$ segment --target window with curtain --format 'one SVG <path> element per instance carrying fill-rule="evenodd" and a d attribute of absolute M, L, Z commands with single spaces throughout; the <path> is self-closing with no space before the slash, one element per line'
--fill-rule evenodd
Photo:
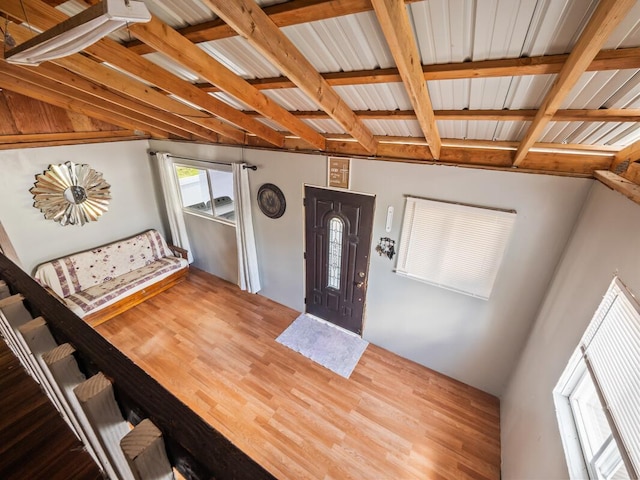
<path fill-rule="evenodd" d="M 485 299 L 489 299 L 516 217 L 515 212 L 445 202 L 412 197 L 407 197 L 398 252 L 397 274 L 469 295 Z"/>
<path fill-rule="evenodd" d="M 639 478 L 640 466 L 640 313 L 638 304 L 619 279 L 615 278 L 600 305 L 554 390 L 554 395 L 559 425 L 571 478 L 611 479 L 615 480 Z"/>
<path fill-rule="evenodd" d="M 235 224 L 235 213 L 233 183 L 233 175 L 231 171 L 226 169 L 203 168 L 198 166 L 182 164 L 175 164 L 174 168 L 178 179 L 182 206 L 185 212 L 198 214 L 229 223 Z"/>

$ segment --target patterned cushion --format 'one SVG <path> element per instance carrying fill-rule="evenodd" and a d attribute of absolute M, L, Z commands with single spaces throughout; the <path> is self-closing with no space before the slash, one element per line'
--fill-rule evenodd
<path fill-rule="evenodd" d="M 133 237 L 104 246 L 51 261 L 41 265 L 37 269 L 35 277 L 41 284 L 49 287 L 58 295 L 63 298 L 105 283 L 164 258 L 173 256 L 164 239 L 156 230 L 149 230 Z"/>
<path fill-rule="evenodd" d="M 125 274 L 109 280 L 85 290 L 76 293 L 69 296 L 64 300 L 68 307 L 81 317 L 112 304 L 124 296 L 137 292 L 187 266 L 188 262 L 184 259 L 176 257 L 163 258 Z"/>

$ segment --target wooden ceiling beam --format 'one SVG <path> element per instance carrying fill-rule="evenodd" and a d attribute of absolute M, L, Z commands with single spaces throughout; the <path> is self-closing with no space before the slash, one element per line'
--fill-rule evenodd
<path fill-rule="evenodd" d="M 72 144 L 100 143 L 105 142 L 135 140 L 150 138 L 151 135 L 138 133 L 132 130 L 115 130 L 113 131 L 69 132 L 10 135 L 0 135 L 0 150 L 9 149 L 67 145 Z"/>
<path fill-rule="evenodd" d="M 53 93 L 59 93 L 68 99 L 72 99 L 80 105 L 95 107 L 103 117 L 98 119 L 109 122 L 108 118 L 103 115 L 114 115 L 114 117 L 119 118 L 121 123 L 115 124 L 124 128 L 141 130 L 149 133 L 155 137 L 160 138 L 169 138 L 169 132 L 160 127 L 142 122 L 139 118 L 133 118 L 131 111 L 114 108 L 113 104 L 83 93 L 58 82 L 46 79 L 24 67 L 5 64 L 2 65 L 2 71 L 8 76 L 10 76 L 17 80 L 22 80 L 31 84 L 35 84 Z M 38 100 L 43 100 L 41 98 L 32 97 Z M 127 119 L 125 124 L 122 119 Z M 16 92 L 23 94 L 23 92 Z"/>
<path fill-rule="evenodd" d="M 39 79 L 31 79 L 25 76 L 16 78 L 2 70 L 0 73 L 0 87 L 35 99 L 55 106 L 81 114 L 128 129 L 137 130 L 139 127 L 136 122 L 132 122 L 129 118 L 104 109 L 91 103 L 84 102 L 73 96 L 66 95 L 61 84 L 58 89 L 54 86 L 44 87 Z M 160 131 L 154 128 L 149 128 L 147 131 L 158 138 L 169 138 L 168 132 Z"/>
<path fill-rule="evenodd" d="M 553 121 L 603 122 L 640 122 L 640 109 L 595 109 L 591 110 L 585 109 L 568 109 L 566 110 L 557 110 L 553 117 Z"/>
<path fill-rule="evenodd" d="M 19 73 L 31 74 L 58 82 L 76 91 L 88 101 L 92 99 L 86 95 L 94 96 L 100 101 L 104 101 L 106 105 L 111 104 L 109 110 L 125 115 L 129 118 L 140 122 L 139 130 L 146 130 L 151 127 L 174 134 L 175 136 L 189 140 L 193 140 L 194 136 L 188 131 L 175 126 L 174 123 L 187 122 L 176 116 L 140 103 L 121 93 L 115 93 L 99 84 L 92 82 L 50 62 L 40 65 L 37 69 L 14 66 L 2 61 L 3 69 L 8 72 L 13 71 Z M 4 55 L 0 51 L 0 58 Z M 4 45 L 1 40 L 0 45 Z"/>
<path fill-rule="evenodd" d="M 30 148 L 39 148 L 53 146 L 58 146 L 84 144 L 101 143 L 119 141 L 123 141 L 138 140 L 147 138 L 151 138 L 150 135 L 130 135 L 128 136 L 100 136 L 80 139 L 72 136 L 66 139 L 62 138 L 58 140 L 42 141 L 25 141 L 17 143 L 2 143 L 2 138 L 0 135 L 0 150 L 7 150 L 19 148 L 21 149 Z"/>
<path fill-rule="evenodd" d="M 283 136 L 255 119 L 248 117 L 238 110 L 206 93 L 162 68 L 134 53 L 112 40 L 105 38 L 88 47 L 85 51 L 95 57 L 142 79 L 199 107 L 267 140 L 277 146 L 282 145 Z M 47 29 L 69 18 L 65 14 L 37 0 L 3 0 L 0 4 L 0 11 L 21 18 L 26 15 L 33 26 L 42 29 Z M 242 141 L 244 133 L 228 124 L 215 118 L 211 118 L 206 122 L 201 122 L 202 113 L 192 109 L 196 112 L 191 120 L 237 141 Z"/>
<path fill-rule="evenodd" d="M 129 138 L 134 137 L 143 138 L 147 138 L 148 134 L 140 134 L 133 130 L 111 130 L 108 131 L 65 132 L 7 135 L 0 135 L 0 144 L 38 143 L 45 142 L 53 142 L 69 140 L 84 140 L 102 138 Z"/>
<path fill-rule="evenodd" d="M 558 110 L 551 120 L 557 122 L 640 122 L 640 109 L 595 109 L 591 110 L 573 109 Z M 434 110 L 435 120 L 486 121 L 530 121 L 534 118 L 537 111 L 532 109 L 520 110 Z M 416 120 L 416 113 L 412 110 L 363 110 L 353 112 L 362 120 Z M 329 115 L 322 111 L 291 111 L 290 113 L 299 118 L 322 120 L 330 119 Z M 253 117 L 260 117 L 261 113 L 247 110 L 246 114 Z"/>
<path fill-rule="evenodd" d="M 14 75 L 29 74 L 33 76 L 32 78 L 39 77 L 43 83 L 48 79 L 69 87 L 66 93 L 86 102 L 94 101 L 106 109 L 125 116 L 139 123 L 138 130 L 146 130 L 150 127 L 171 133 L 178 137 L 193 141 L 194 137 L 190 132 L 174 126 L 172 122 L 174 116 L 135 102 L 124 95 L 117 94 L 103 87 L 50 63 L 41 65 L 36 69 L 31 69 L 27 67 L 20 67 L 1 62 L 3 70 Z M 163 122 L 164 117 L 169 122 Z"/>
<path fill-rule="evenodd" d="M 130 25 L 130 31 L 134 36 L 216 85 L 224 91 L 238 99 L 288 130 L 299 136 L 318 149 L 324 150 L 324 137 L 306 123 L 294 116 L 277 103 L 252 86 L 241 77 L 233 72 L 167 25 L 154 17 L 147 23 Z"/>
<path fill-rule="evenodd" d="M 403 0 L 372 0 L 373 7 L 402 79 L 419 124 L 434 158 L 439 159 L 441 143 L 431 101 L 421 69 L 421 58 L 404 2 Z"/>
<path fill-rule="evenodd" d="M 161 119 L 182 130 L 189 132 L 202 141 L 217 142 L 219 138 L 214 129 L 220 121 L 210 117 L 205 113 L 195 109 L 167 96 L 124 74 L 94 61 L 80 54 L 74 54 L 48 63 L 56 65 L 76 74 L 78 78 L 76 83 L 80 84 L 84 77 L 112 90 L 117 96 L 147 105 L 149 109 L 157 112 L 157 118 Z M 17 41 L 22 41 L 32 35 L 25 27 L 17 27 L 11 31 Z M 237 139 L 236 129 L 221 128 L 221 134 L 239 141 L 244 140 L 244 133 Z M 28 67 L 35 71 L 40 70 L 46 74 L 49 70 L 46 63 L 36 68 Z M 213 122 L 210 126 L 209 121 Z"/>
<path fill-rule="evenodd" d="M 639 140 L 619 151 L 616 155 L 611 165 L 610 170 L 615 173 L 626 178 L 627 179 L 630 168 L 633 172 L 633 181 L 640 184 L 636 170 L 639 167 L 632 167 L 636 162 L 640 161 L 640 140 Z"/>
<path fill-rule="evenodd" d="M 517 76 L 531 75 L 558 74 L 569 54 L 555 55 L 509 59 L 488 60 L 421 66 L 426 81 Z M 402 82 L 401 78 L 397 68 L 380 69 L 342 72 L 322 73 L 323 78 L 332 86 L 343 86 Z M 640 47 L 600 51 L 589 65 L 586 71 L 600 71 L 630 69 L 640 69 Z M 261 90 L 288 88 L 295 88 L 295 84 L 285 77 L 252 79 L 248 82 Z M 217 87 L 204 83 L 197 86 L 209 92 L 218 91 Z"/>
<path fill-rule="evenodd" d="M 444 138 L 439 161 L 434 161 L 427 144 L 395 143 L 387 143 L 387 137 L 375 137 L 379 141 L 377 154 L 372 156 L 359 144 L 351 139 L 335 139 L 328 135 L 326 153 L 331 154 L 376 160 L 423 164 L 446 164 L 476 168 L 514 171 L 511 166 L 513 150 L 490 148 L 469 148 L 465 146 L 447 146 Z M 559 155 L 555 153 L 530 151 L 518 172 L 523 172 L 590 177 L 595 170 L 608 169 L 612 156 L 609 152 L 597 154 L 593 153 Z M 304 144 L 294 138 L 286 138 L 285 149 L 293 151 L 306 152 Z M 256 137 L 247 138 L 249 146 L 272 149 L 269 145 Z"/>
<path fill-rule="evenodd" d="M 572 144 L 544 143 L 540 142 L 535 144 L 532 150 L 542 153 L 557 153 L 569 155 L 576 154 L 594 154 L 598 156 L 608 156 L 611 161 L 620 149 L 612 146 Z M 476 149 L 485 150 L 506 150 L 515 151 L 520 143 L 516 141 L 478 140 L 469 140 L 445 138 L 442 141 L 443 147 L 452 147 L 460 149 L 465 149 L 471 152 Z M 427 145 L 426 140 L 420 137 L 392 136 L 383 135 L 385 136 L 375 136 L 380 143 L 402 145 Z M 343 134 L 326 134 L 325 137 L 329 140 L 353 141 L 350 136 Z"/>
<path fill-rule="evenodd" d="M 547 125 L 552 119 L 562 102 L 596 56 L 604 43 L 636 2 L 635 0 L 600 0 L 587 25 L 573 48 L 556 79 L 551 89 L 545 97 L 535 117 L 525 135 L 514 157 L 513 167 L 518 167 L 525 159 L 530 148 L 538 139 Z"/>
<path fill-rule="evenodd" d="M 595 171 L 594 173 L 595 178 L 608 187 L 624 195 L 636 203 L 640 205 L 640 185 L 620 176 L 610 171 L 604 170 Z"/>
<path fill-rule="evenodd" d="M 372 7 L 370 0 L 294 0 L 280 4 L 268 6 L 262 9 L 279 28 L 322 20 L 352 14 L 371 11 Z M 195 25 L 182 28 L 177 31 L 192 42 L 197 43 L 210 41 L 237 36 L 236 32 L 220 19 L 216 19 Z M 132 41 L 125 45 L 138 54 L 150 53 L 154 51 L 152 47 L 139 41 Z M 419 0 L 405 0 L 406 3 L 411 3 Z"/>
<path fill-rule="evenodd" d="M 337 93 L 327 83 L 312 65 L 278 27 L 269 18 L 253 0 L 204 0 L 205 4 L 210 7 L 213 11 L 288 77 L 313 101 L 326 112 L 369 152 L 374 154 L 377 144 L 372 133 L 357 117 Z"/>

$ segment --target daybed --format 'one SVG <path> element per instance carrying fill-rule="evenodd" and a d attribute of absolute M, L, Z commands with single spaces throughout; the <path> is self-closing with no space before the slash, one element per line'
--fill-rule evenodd
<path fill-rule="evenodd" d="M 155 230 L 150 230 L 132 237 L 90 250 L 74 254 L 44 263 L 37 267 L 35 277 L 39 283 L 54 292 L 57 297 L 75 313 L 93 326 L 97 325 L 117 315 L 181 281 L 188 274 L 188 264 L 186 251 L 176 247 L 169 247 L 160 233 Z"/>

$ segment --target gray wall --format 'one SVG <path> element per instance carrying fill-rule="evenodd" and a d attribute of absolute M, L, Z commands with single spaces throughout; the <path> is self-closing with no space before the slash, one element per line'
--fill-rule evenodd
<path fill-rule="evenodd" d="M 501 420 L 503 479 L 546 479 L 569 478 L 556 420 L 552 391 L 616 272 L 636 297 L 640 294 L 640 254 L 637 249 L 640 236 L 640 206 L 619 194 L 596 182 L 591 191 L 580 219 L 557 270 L 520 360 L 512 376 L 502 400 Z"/>
<path fill-rule="evenodd" d="M 404 194 L 506 209 L 517 210 L 516 224 L 490 299 L 486 301 L 428 285 L 396 275 L 392 270 L 396 263 L 377 255 L 373 255 L 367 303 L 367 314 L 364 335 L 367 340 L 431 368 L 496 395 L 500 394 L 517 359 L 588 190 L 591 181 L 582 179 L 436 166 L 424 166 L 360 161 L 355 163 L 353 189 L 377 193 L 377 208 L 374 226 L 374 241 L 385 235 L 398 240 L 404 208 Z M 387 208 L 390 204 L 396 209 L 392 232 L 387 235 L 384 230 Z"/>
<path fill-rule="evenodd" d="M 372 252 L 364 332 L 365 339 L 410 359 L 496 395 L 500 394 L 523 346 L 534 318 L 592 181 L 585 179 L 425 165 L 420 165 L 353 159 L 352 164 L 352 191 L 377 194 L 372 250 L 380 236 L 388 236 L 398 241 L 406 194 L 517 210 L 518 216 L 511 241 L 491 299 L 484 301 L 397 276 L 393 271 L 395 263 Z M 242 158 L 260 168 L 249 174 L 252 193 L 254 221 L 263 289 L 260 294 L 300 311 L 304 310 L 304 240 L 302 196 L 304 183 L 326 186 L 326 160 L 325 156 L 183 144 L 163 141 L 151 141 L 153 148 L 203 159 L 232 161 Z M 255 201 L 257 189 L 265 182 L 275 183 L 284 191 L 287 203 L 286 213 L 279 220 L 269 219 L 260 212 Z M 384 229 L 387 208 L 390 204 L 396 208 L 392 231 L 388 235 Z"/>
<path fill-rule="evenodd" d="M 0 177 L 0 219 L 7 232 L 26 271 L 31 274 L 35 266 L 44 261 L 105 243 L 134 234 L 148 228 L 157 228 L 164 232 L 156 196 L 150 162 L 146 153 L 148 141 L 140 141 L 40 148 L 0 151 L 0 163 L 2 170 Z M 67 161 L 88 164 L 102 174 L 111 187 L 112 200 L 106 213 L 97 221 L 81 226 L 63 226 L 51 220 L 46 220 L 41 212 L 33 206 L 33 198 L 29 190 L 35 184 L 35 176 L 43 172 L 51 164 L 63 163 Z"/>
<path fill-rule="evenodd" d="M 235 227 L 219 222 L 215 222 L 199 216 L 190 214 L 184 214 L 185 223 L 190 243 L 191 254 L 194 260 L 191 265 L 233 283 L 237 282 L 238 269 L 236 239 Z"/>

